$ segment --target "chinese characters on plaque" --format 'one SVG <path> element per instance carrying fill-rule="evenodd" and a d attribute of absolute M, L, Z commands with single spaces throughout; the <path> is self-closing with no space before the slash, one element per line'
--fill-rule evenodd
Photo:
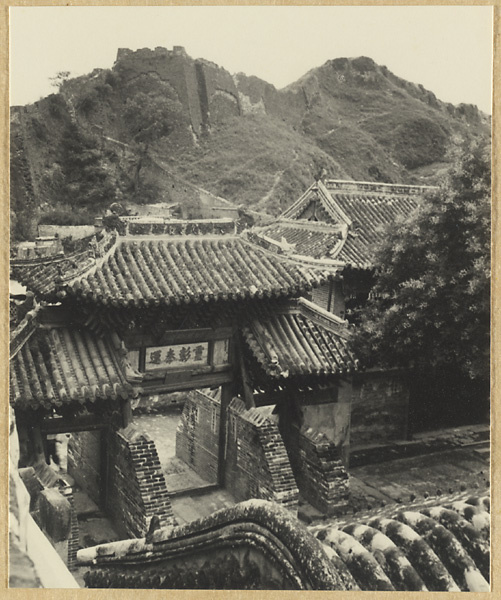
<path fill-rule="evenodd" d="M 156 347 L 150 347 L 146 349 L 145 362 L 145 371 L 156 370 L 163 370 L 171 368 L 178 368 L 208 364 L 208 342 L 199 342 L 195 343 Z"/>

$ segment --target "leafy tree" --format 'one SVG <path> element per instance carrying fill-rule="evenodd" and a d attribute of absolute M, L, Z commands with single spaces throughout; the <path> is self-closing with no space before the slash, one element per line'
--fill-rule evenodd
<path fill-rule="evenodd" d="M 149 92 L 137 91 L 133 96 L 127 99 L 124 112 L 124 120 L 132 139 L 136 145 L 138 156 L 134 173 L 134 191 L 137 195 L 142 184 L 140 176 L 141 171 L 146 162 L 150 146 L 159 140 L 171 134 L 174 130 L 182 114 L 182 104 L 168 96 L 169 91 L 161 82 L 157 82 L 158 90 Z"/>
<path fill-rule="evenodd" d="M 54 77 L 49 78 L 51 86 L 55 87 L 60 91 L 64 85 L 68 80 L 72 72 L 68 71 L 58 71 Z"/>
<path fill-rule="evenodd" d="M 100 148 L 96 137 L 82 131 L 76 123 L 68 122 L 62 137 L 59 158 L 59 162 L 63 176 L 58 192 L 60 201 L 73 206 L 88 207 L 98 207 L 114 201 L 116 196 L 116 188 L 110 173 L 106 168 L 103 154 Z"/>
<path fill-rule="evenodd" d="M 395 223 L 378 254 L 378 263 L 381 267 L 374 290 L 376 299 L 370 302 L 362 314 L 361 324 L 355 336 L 355 347 L 368 364 L 377 362 L 387 366 L 413 367 L 422 372 L 436 373 L 442 369 L 478 381 L 488 381 L 489 373 L 490 290 L 490 156 L 488 147 L 470 144 L 456 153 L 454 162 L 441 188 L 427 195 L 421 205 L 407 220 Z"/>
<path fill-rule="evenodd" d="M 127 99 L 125 108 L 124 117 L 129 129 L 131 135 L 135 142 L 150 144 L 162 137 L 166 136 L 174 129 L 176 113 L 181 110 L 180 104 L 162 95 L 142 92 L 138 92 L 131 98 Z"/>

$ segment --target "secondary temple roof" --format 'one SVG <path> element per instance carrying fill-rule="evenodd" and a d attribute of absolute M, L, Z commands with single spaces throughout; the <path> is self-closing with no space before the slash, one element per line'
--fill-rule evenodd
<path fill-rule="evenodd" d="M 275 377 L 288 377 L 296 375 L 324 375 L 350 372 L 358 368 L 358 362 L 349 348 L 347 323 L 305 299 L 301 298 L 267 312 L 262 311 L 243 328 L 244 339 L 258 362 L 268 375 Z"/>
<path fill-rule="evenodd" d="M 218 235 L 216 231 L 193 230 L 172 234 L 167 225 L 158 224 L 159 234 L 155 233 L 154 225 L 149 224 L 147 232 L 141 224 L 136 224 L 137 232 L 102 242 L 101 246 L 76 256 L 45 264 L 16 266 L 17 277 L 29 288 L 45 297 L 61 298 L 65 295 L 76 295 L 98 303 L 116 305 L 142 305 L 178 304 L 203 301 L 288 296 L 296 294 L 321 284 L 335 276 L 335 270 L 326 266 L 298 262 L 277 256 L 235 234 Z"/>
<path fill-rule="evenodd" d="M 123 367 L 109 339 L 99 338 L 86 329 L 79 330 L 72 328 L 60 327 L 47 329 L 38 328 L 11 359 L 10 376 L 10 389 L 11 403 L 18 408 L 49 408 L 75 402 L 82 404 L 88 401 L 93 402 L 103 399 L 129 398 L 134 395 L 132 386 L 127 382 Z"/>
<path fill-rule="evenodd" d="M 276 223 L 254 230 L 265 246 L 267 242 L 266 238 L 296 246 L 288 251 L 306 255 L 319 259 L 324 258 L 335 259 L 345 264 L 364 269 L 374 267 L 373 258 L 375 247 L 384 239 L 385 231 L 398 219 L 408 216 L 417 206 L 421 197 L 434 188 L 423 186 L 415 186 L 332 180 L 324 182 L 319 181 L 314 184 L 294 203 L 284 212 Z M 326 228 L 329 224 L 332 228 L 330 234 Z"/>
<path fill-rule="evenodd" d="M 261 230 L 265 237 L 268 236 L 272 240 L 277 241 L 294 254 L 311 257 L 317 259 L 329 258 L 336 254 L 337 247 L 342 245 L 346 232 L 343 227 L 329 223 L 304 221 L 297 221 L 290 219 L 280 219 L 272 224 L 267 226 Z M 286 245 L 291 246 L 288 249 Z"/>

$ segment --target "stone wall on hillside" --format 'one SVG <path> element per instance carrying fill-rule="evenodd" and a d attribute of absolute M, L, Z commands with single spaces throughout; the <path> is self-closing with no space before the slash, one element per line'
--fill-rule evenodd
<path fill-rule="evenodd" d="M 198 72 L 203 79 L 207 96 L 207 105 L 210 116 L 210 120 L 211 124 L 216 123 L 228 117 L 241 115 L 241 111 L 238 96 L 238 92 L 233 79 L 229 72 L 208 61 L 197 60 Z"/>
<path fill-rule="evenodd" d="M 186 112 L 195 135 L 199 136 L 207 132 L 211 126 L 231 117 L 262 112 L 270 114 L 299 125 L 302 117 L 310 102 L 302 89 L 286 91 L 279 91 L 272 85 L 256 77 L 251 77 L 241 74 L 233 76 L 225 69 L 209 61 L 202 59 L 195 60 L 188 56 L 183 48 L 175 48 L 171 51 L 164 48 L 133 50 L 119 49 L 114 69 L 119 72 L 125 81 L 130 81 L 146 73 L 154 73 L 173 87 Z"/>
<path fill-rule="evenodd" d="M 124 81 L 129 82 L 146 73 L 155 73 L 158 77 L 172 86 L 176 93 L 179 100 L 188 114 L 193 130 L 197 136 L 201 134 L 203 121 L 198 92 L 198 82 L 196 74 L 194 61 L 182 50 L 170 51 L 165 48 L 156 48 L 155 50 L 143 49 L 134 52 L 123 49 L 118 50 L 117 59 L 113 68 L 122 77 Z"/>
<path fill-rule="evenodd" d="M 194 60 L 186 54 L 181 47 L 170 51 L 164 48 L 156 48 L 155 50 L 143 49 L 133 52 L 123 49 L 119 50 L 114 68 L 126 82 L 131 82 L 136 78 L 146 73 L 154 73 L 162 80 L 169 83 L 175 91 L 188 116 L 192 129 L 197 137 L 208 131 L 211 124 L 216 123 L 225 118 L 241 114 L 237 89 L 230 73 L 214 64 L 204 60 Z"/>
<path fill-rule="evenodd" d="M 265 112 L 283 119 L 295 124 L 299 125 L 302 117 L 309 105 L 309 101 L 305 92 L 300 88 L 297 90 L 278 90 L 272 85 L 256 77 L 239 73 L 235 78 L 242 108 L 244 113 L 249 114 L 259 112 Z"/>

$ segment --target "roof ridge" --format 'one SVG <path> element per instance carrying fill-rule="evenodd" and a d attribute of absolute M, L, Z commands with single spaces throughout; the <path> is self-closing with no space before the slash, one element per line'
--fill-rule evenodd
<path fill-rule="evenodd" d="M 126 215 L 118 217 L 125 222 L 143 222 L 148 223 L 150 220 L 152 223 L 163 222 L 166 224 L 177 224 L 181 223 L 185 224 L 190 223 L 213 223 L 234 222 L 235 220 L 229 217 L 220 217 L 193 219 L 180 219 L 159 215 Z"/>
<path fill-rule="evenodd" d="M 283 250 L 283 246 L 275 240 L 266 236 L 261 237 L 254 232 L 249 231 L 250 234 L 266 241 L 270 240 L 270 245 L 282 250 L 281 252 L 274 252 L 254 241 L 247 236 L 239 236 L 242 241 L 250 245 L 269 256 L 276 257 L 279 261 L 291 263 L 295 264 L 298 268 L 311 268 L 320 271 L 323 269 L 329 269 L 329 275 L 332 275 L 332 269 L 335 269 L 335 273 L 344 266 L 345 262 L 330 258 L 318 259 L 310 256 L 291 253 L 286 255 Z"/>
<path fill-rule="evenodd" d="M 349 228 L 352 224 L 352 220 L 344 211 L 334 199 L 328 189 L 322 181 L 318 181 L 318 188 L 322 193 L 326 202 L 326 207 L 328 211 L 333 216 L 338 216 Z M 322 196 L 319 197 L 322 199 Z"/>
<path fill-rule="evenodd" d="M 316 230 L 330 232 L 328 231 L 338 232 L 338 231 L 342 232 L 347 225 L 343 223 L 333 223 L 322 221 L 311 221 L 304 219 L 297 219 L 278 217 L 276 221 L 265 225 L 254 228 L 252 229 L 267 229 L 278 225 L 283 224 L 292 228 L 300 228 Z"/>
<path fill-rule="evenodd" d="M 297 301 L 301 314 L 306 317 L 311 318 L 319 317 L 324 327 L 326 325 L 325 321 L 327 321 L 333 325 L 335 329 L 335 332 L 341 335 L 345 334 L 344 337 L 348 338 L 348 321 L 342 319 L 333 313 L 330 312 L 313 302 L 301 296 Z"/>
<path fill-rule="evenodd" d="M 392 193 L 402 194 L 409 193 L 416 193 L 438 189 L 438 186 L 392 183 L 363 181 L 347 180 L 327 179 L 323 185 L 330 191 L 330 187 L 336 190 L 349 191 L 372 191 L 376 192 L 381 191 L 388 191 Z"/>
<path fill-rule="evenodd" d="M 310 185 L 305 192 L 282 213 L 278 218 L 285 217 L 289 214 L 294 214 L 298 208 L 307 197 L 312 190 L 313 192 L 317 185 L 316 181 Z"/>
<path fill-rule="evenodd" d="M 60 283 L 66 286 L 72 285 L 77 280 L 84 277 L 87 277 L 92 274 L 107 261 L 110 256 L 115 252 L 119 245 L 119 241 L 121 238 L 115 233 L 114 239 L 109 247 L 99 256 L 99 247 L 105 247 L 105 242 L 112 241 L 113 233 L 107 237 L 103 238 L 101 241 L 101 246 L 97 242 L 93 264 L 81 270 L 74 275 L 69 277 L 66 279 L 62 279 Z"/>
<path fill-rule="evenodd" d="M 42 306 L 41 304 L 36 304 L 31 310 L 27 312 L 23 319 L 19 322 L 15 328 L 10 331 L 9 350 L 9 361 L 21 350 L 24 345 L 30 338 L 37 329 L 38 325 L 38 319 Z"/>
<path fill-rule="evenodd" d="M 237 228 L 235 219 L 225 217 L 221 218 L 199 219 L 173 219 L 161 217 L 141 216 L 142 217 L 121 218 L 125 228 L 125 233 L 123 237 L 149 236 L 151 238 L 157 238 L 161 236 L 176 236 L 194 235 L 201 237 L 208 234 L 221 236 L 228 234 L 236 234 Z"/>

